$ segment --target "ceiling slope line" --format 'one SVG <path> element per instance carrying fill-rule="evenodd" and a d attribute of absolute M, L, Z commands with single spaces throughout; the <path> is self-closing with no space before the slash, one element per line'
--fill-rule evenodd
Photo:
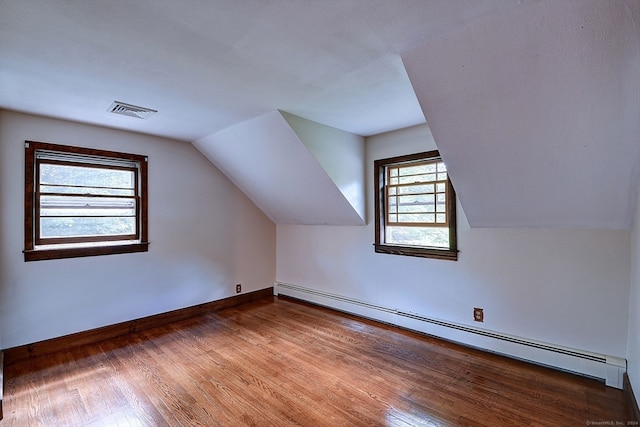
<path fill-rule="evenodd" d="M 217 167 L 276 224 L 325 225 L 365 225 L 365 212 L 364 138 L 295 116 L 275 110 L 191 143 Z"/>

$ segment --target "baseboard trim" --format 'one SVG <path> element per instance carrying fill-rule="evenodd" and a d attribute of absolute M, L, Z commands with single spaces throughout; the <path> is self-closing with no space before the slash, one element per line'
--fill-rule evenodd
<path fill-rule="evenodd" d="M 623 381 L 624 383 L 623 388 L 625 395 L 627 401 L 629 406 L 629 414 L 633 417 L 630 421 L 640 421 L 640 410 L 637 399 L 635 397 L 629 378 L 626 372 L 623 377 Z"/>
<path fill-rule="evenodd" d="M 623 389 L 623 374 L 626 370 L 626 360 L 622 358 L 535 340 L 477 327 L 434 318 L 418 313 L 409 312 L 311 288 L 283 282 L 274 282 L 274 295 L 283 295 L 381 322 L 390 324 L 468 346 L 541 365 L 604 381 L 607 386 Z"/>
<path fill-rule="evenodd" d="M 82 345 L 90 344 L 150 329 L 156 327 L 183 320 L 265 298 L 273 298 L 273 286 L 260 290 L 246 293 L 222 299 L 145 317 L 64 336 L 6 349 L 4 351 L 5 361 L 7 365 L 57 352 Z"/>

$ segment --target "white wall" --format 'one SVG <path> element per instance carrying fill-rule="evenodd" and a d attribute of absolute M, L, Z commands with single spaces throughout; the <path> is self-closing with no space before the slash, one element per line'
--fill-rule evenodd
<path fill-rule="evenodd" d="M 631 262 L 632 267 L 631 280 L 631 288 L 629 301 L 628 346 L 627 356 L 628 366 L 628 375 L 634 391 L 636 399 L 640 399 L 640 194 L 639 194 L 632 237 Z"/>
<path fill-rule="evenodd" d="M 235 283 L 242 283 L 244 292 L 270 287 L 275 277 L 275 225 L 191 144 L 155 137 L 4 111 L 0 112 L 0 348 L 7 348 L 228 297 L 235 294 Z M 149 252 L 143 253 L 31 262 L 23 262 L 24 140 L 32 140 L 113 150 L 149 156 Z"/>
<path fill-rule="evenodd" d="M 309 120 L 284 112 L 280 112 L 284 118 L 333 181 L 361 218 L 364 224 L 366 213 L 365 164 L 364 160 L 365 154 L 365 145 L 363 137 Z"/>
<path fill-rule="evenodd" d="M 575 348 L 624 358 L 626 354 L 630 253 L 630 231 L 578 229 L 470 229 L 461 206 L 458 210 L 458 234 L 459 258 L 456 262 L 374 253 L 373 206 L 373 161 L 377 159 L 435 149 L 435 144 L 426 125 L 367 138 L 367 153 L 368 227 L 349 227 L 277 225 L 277 280 L 425 316 Z M 485 321 L 481 324 L 472 321 L 472 307 L 484 307 Z"/>
<path fill-rule="evenodd" d="M 340 190 L 348 183 L 340 177 L 340 187 L 310 149 L 278 110 L 274 110 L 194 141 L 193 145 L 239 187 L 274 223 L 303 224 L 361 225 L 365 220 L 346 196 Z M 340 153 L 348 156 L 348 160 L 341 162 L 334 172 L 351 164 L 354 150 L 342 149 Z M 321 136 L 334 135 L 338 132 L 327 132 L 328 127 L 317 125 L 323 129 Z M 364 141 L 360 140 L 361 151 L 360 164 L 362 164 Z M 348 147 L 357 147 L 357 141 L 349 140 Z M 360 186 L 364 175 L 360 166 Z M 306 135 L 311 126 L 304 126 Z"/>

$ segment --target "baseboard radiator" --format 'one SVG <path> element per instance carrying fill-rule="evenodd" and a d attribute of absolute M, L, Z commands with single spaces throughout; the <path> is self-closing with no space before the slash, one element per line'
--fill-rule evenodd
<path fill-rule="evenodd" d="M 274 295 L 283 295 L 408 329 L 427 334 L 469 346 L 538 364 L 602 380 L 609 386 L 623 389 L 623 376 L 626 371 L 626 360 L 623 358 L 581 350 L 520 337 L 432 318 L 423 315 L 390 308 L 343 296 L 283 282 L 274 282 Z"/>

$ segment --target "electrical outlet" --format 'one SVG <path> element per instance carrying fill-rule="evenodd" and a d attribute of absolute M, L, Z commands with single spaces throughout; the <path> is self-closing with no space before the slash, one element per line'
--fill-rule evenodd
<path fill-rule="evenodd" d="M 474 308 L 473 312 L 474 320 L 475 321 L 479 322 L 483 322 L 484 316 L 483 309 L 481 308 Z"/>
<path fill-rule="evenodd" d="M 242 286 L 241 284 L 237 284 L 236 287 L 236 293 L 241 293 Z"/>

